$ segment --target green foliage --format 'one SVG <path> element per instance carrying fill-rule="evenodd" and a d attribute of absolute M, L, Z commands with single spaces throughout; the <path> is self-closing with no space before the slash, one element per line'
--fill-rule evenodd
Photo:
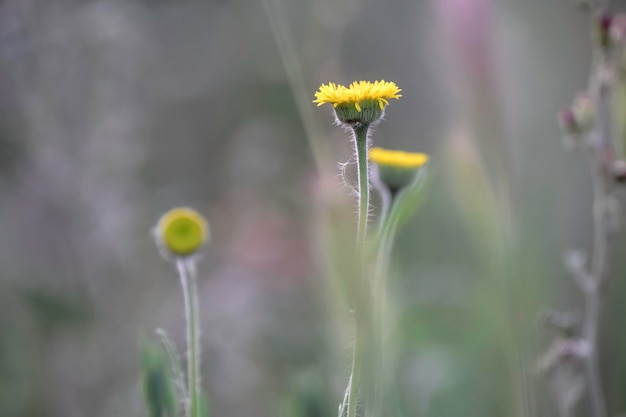
<path fill-rule="evenodd" d="M 166 353 L 159 344 L 147 339 L 142 342 L 140 349 L 142 369 L 142 381 L 146 405 L 148 409 L 150 417 L 174 417 L 178 416 L 178 401 L 171 370 Z"/>

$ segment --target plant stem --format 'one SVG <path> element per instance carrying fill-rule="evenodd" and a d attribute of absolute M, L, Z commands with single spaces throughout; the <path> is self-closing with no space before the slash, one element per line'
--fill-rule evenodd
<path fill-rule="evenodd" d="M 582 331 L 582 337 L 589 345 L 589 352 L 584 361 L 585 369 L 587 374 L 591 411 L 593 417 L 607 417 L 605 397 L 600 374 L 598 360 L 598 334 L 600 325 L 603 290 L 607 276 L 608 248 L 609 232 L 607 222 L 607 203 L 610 192 L 605 171 L 604 157 L 606 152 L 613 144 L 612 114 L 610 90 L 596 81 L 596 68 L 608 59 L 606 52 L 596 45 L 593 52 L 592 67 L 589 84 L 594 98 L 596 110 L 596 143 L 589 148 L 588 156 L 592 181 L 593 195 L 593 246 L 591 263 L 589 273 L 589 284 L 583 287 L 586 308 Z M 593 25 L 606 10 L 608 1 L 601 0 L 595 0 L 594 4 Z"/>
<path fill-rule="evenodd" d="M 176 263 L 178 271 L 180 276 L 185 306 L 185 311 L 187 330 L 187 372 L 188 382 L 187 386 L 188 400 L 188 417 L 198 417 L 199 408 L 198 395 L 200 390 L 199 375 L 199 368 L 200 364 L 198 340 L 199 333 L 198 322 L 198 300 L 195 265 L 194 261 L 190 259 L 178 259 Z"/>
<path fill-rule="evenodd" d="M 369 284 L 366 279 L 365 256 L 365 241 L 367 228 L 369 205 L 368 152 L 367 136 L 369 126 L 360 126 L 354 128 L 354 137 L 357 160 L 359 189 L 358 204 L 357 249 L 357 280 L 355 284 L 355 297 L 354 308 L 355 326 L 354 330 L 355 334 L 352 370 L 345 396 L 347 400 L 347 417 L 356 417 L 358 393 L 361 381 L 364 351 L 367 340 L 365 332 L 367 331 L 367 314 L 365 310 L 370 292 Z"/>
<path fill-rule="evenodd" d="M 593 249 L 590 270 L 589 284 L 583 287 L 586 308 L 582 331 L 582 337 L 589 345 L 589 354 L 585 357 L 584 364 L 587 375 L 591 410 L 594 417 L 606 417 L 606 411 L 605 398 L 598 363 L 598 333 L 601 315 L 602 291 L 606 277 L 606 273 L 608 238 L 607 217 L 606 208 L 608 196 L 607 183 L 602 163 L 597 152 L 590 151 L 589 155 L 594 198 L 593 209 L 593 220 L 594 226 Z M 600 123 L 600 133 L 608 134 L 603 127 L 604 123 Z M 601 116 L 599 111 L 599 123 L 607 114 Z M 602 101 L 602 93 L 597 100 Z"/>
<path fill-rule="evenodd" d="M 598 335 L 600 324 L 603 289 L 606 283 L 607 276 L 608 248 L 609 233 L 607 222 L 607 202 L 610 192 L 608 186 L 603 160 L 605 152 L 612 146 L 612 118 L 611 99 L 609 89 L 597 82 L 597 69 L 608 57 L 605 50 L 594 44 L 589 83 L 595 101 L 597 142 L 589 148 L 588 156 L 592 181 L 593 195 L 593 245 L 588 284 L 581 286 L 585 300 L 585 313 L 582 330 L 582 337 L 589 345 L 589 353 L 584 359 L 584 366 L 587 377 L 591 412 L 593 417 L 607 417 L 606 402 L 598 362 Z M 608 7 L 608 0 L 593 0 L 592 5 L 592 26 L 597 24 L 597 20 L 605 13 Z"/>
<path fill-rule="evenodd" d="M 357 244 L 360 258 L 360 261 L 363 261 L 365 241 L 368 221 L 369 205 L 369 187 L 368 148 L 367 138 L 369 126 L 361 126 L 354 129 L 354 137 L 356 150 L 358 171 L 358 183 L 359 189 L 358 204 L 359 208 L 358 217 Z"/>
<path fill-rule="evenodd" d="M 385 217 L 382 221 L 377 251 L 374 281 L 374 300 L 376 323 L 376 340 L 380 340 L 379 352 L 380 360 L 384 360 L 384 327 L 386 316 L 387 277 L 389 272 L 389 266 L 392 248 L 396 232 L 397 220 L 396 209 L 399 205 L 398 200 L 398 196 L 391 196 Z"/>
<path fill-rule="evenodd" d="M 382 199 L 387 200 L 383 207 L 378 242 L 374 280 L 374 341 L 376 349 L 375 353 L 376 377 L 374 387 L 373 410 L 375 417 L 382 417 L 386 395 L 386 386 L 389 382 L 386 377 L 385 332 L 386 322 L 388 318 L 386 308 L 386 290 L 392 246 L 394 241 L 397 223 L 397 211 L 400 195 L 390 193 Z"/>

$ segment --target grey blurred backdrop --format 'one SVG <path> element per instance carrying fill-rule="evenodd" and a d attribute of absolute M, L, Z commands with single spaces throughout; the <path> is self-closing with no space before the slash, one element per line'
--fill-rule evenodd
<path fill-rule="evenodd" d="M 587 83 L 590 41 L 587 18 L 567 0 L 313 0 L 0 0 L 0 417 L 146 416 L 140 386 L 138 340 L 162 326 L 184 350 L 182 299 L 174 269 L 159 257 L 149 233 L 161 213 L 174 206 L 191 205 L 208 216 L 213 238 L 199 267 L 204 383 L 214 417 L 334 416 L 348 373 L 350 340 L 344 315 L 334 299 L 322 236 L 328 210 L 341 206 L 339 222 L 354 227 L 349 189 L 336 186 L 337 164 L 351 161 L 351 148 L 345 132 L 333 125 L 330 106 L 318 108 L 311 102 L 320 82 L 384 79 L 394 81 L 404 90 L 402 99 L 391 104 L 373 139 L 377 145 L 431 154 L 432 183 L 426 203 L 401 232 L 395 252 L 392 285 L 399 318 L 398 381 L 406 416 L 547 416 L 555 412 L 554 400 L 533 364 L 550 336 L 536 325 L 535 315 L 544 304 L 577 311 L 580 297 L 560 266 L 564 249 L 590 246 L 590 183 L 583 157 L 563 151 L 554 114 Z M 623 239 L 618 239 L 614 253 L 612 289 L 602 332 L 602 368 L 612 412 L 626 409 L 626 338 L 622 331 L 624 278 Z"/>

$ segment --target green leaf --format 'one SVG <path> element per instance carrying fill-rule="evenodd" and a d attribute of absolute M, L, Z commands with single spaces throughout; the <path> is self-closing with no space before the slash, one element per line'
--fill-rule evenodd
<path fill-rule="evenodd" d="M 160 345 L 148 339 L 142 341 L 140 348 L 142 371 L 142 381 L 145 401 L 149 412 L 150 417 L 177 417 L 178 409 L 178 402 L 174 382 L 171 373 L 171 368 L 168 361 L 167 355 Z"/>

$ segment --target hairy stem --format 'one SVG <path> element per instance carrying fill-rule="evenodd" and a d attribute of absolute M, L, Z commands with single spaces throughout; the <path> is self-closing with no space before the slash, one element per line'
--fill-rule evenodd
<path fill-rule="evenodd" d="M 358 219 L 357 242 L 360 259 L 362 262 L 368 221 L 369 205 L 369 187 L 368 148 L 367 138 L 369 126 L 355 127 L 354 134 L 358 171 L 358 185 L 359 189 L 358 204 Z"/>
<path fill-rule="evenodd" d="M 358 204 L 357 249 L 358 264 L 357 281 L 355 285 L 355 297 L 354 308 L 355 326 L 354 330 L 355 334 L 352 370 L 345 396 L 347 400 L 346 409 L 346 417 L 356 417 L 358 393 L 361 382 L 363 361 L 366 339 L 367 323 L 366 317 L 367 299 L 370 293 L 369 284 L 366 280 L 365 255 L 365 241 L 367 229 L 369 206 L 368 152 L 367 136 L 368 132 L 368 126 L 361 126 L 354 129 L 354 136 L 357 160 L 359 189 Z"/>
<path fill-rule="evenodd" d="M 188 381 L 187 385 L 188 401 L 188 417 L 198 417 L 199 413 L 199 406 L 198 395 L 200 391 L 199 372 L 200 363 L 198 338 L 199 334 L 198 319 L 198 301 L 195 265 L 194 261 L 189 259 L 177 259 L 177 268 L 180 276 L 185 306 L 185 311 L 187 330 L 187 373 Z"/>

